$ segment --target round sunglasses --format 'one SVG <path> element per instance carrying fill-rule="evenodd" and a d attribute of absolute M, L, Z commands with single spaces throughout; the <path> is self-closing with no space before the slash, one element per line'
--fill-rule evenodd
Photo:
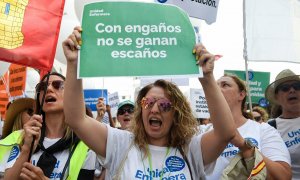
<path fill-rule="evenodd" d="M 168 99 L 164 98 L 145 97 L 143 97 L 141 101 L 141 104 L 144 109 L 149 109 L 153 107 L 156 102 L 158 106 L 160 111 L 162 112 L 166 112 L 170 111 L 172 107 L 173 107 L 171 103 Z"/>

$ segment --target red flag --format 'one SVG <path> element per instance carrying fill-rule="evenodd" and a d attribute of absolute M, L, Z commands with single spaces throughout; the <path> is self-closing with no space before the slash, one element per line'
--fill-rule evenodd
<path fill-rule="evenodd" d="M 57 43 L 65 0 L 25 0 L 20 2 L 16 0 L 4 0 L 4 12 L 0 19 L 0 59 L 9 62 L 32 67 L 49 71 L 52 69 Z"/>

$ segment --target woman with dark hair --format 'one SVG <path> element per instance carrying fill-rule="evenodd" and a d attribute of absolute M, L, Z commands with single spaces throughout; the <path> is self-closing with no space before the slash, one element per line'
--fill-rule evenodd
<path fill-rule="evenodd" d="M 235 140 L 234 138 L 231 142 L 233 144 L 228 144 L 225 149 L 217 160 L 216 165 L 213 169 L 207 170 L 207 180 L 213 180 L 220 179 L 224 169 L 229 165 L 230 160 L 234 158 L 241 150 L 244 165 L 251 161 L 255 156 L 255 147 L 257 147 L 263 157 L 263 160 L 260 165 L 261 165 L 256 171 L 257 175 L 264 167 L 264 163 L 267 171 L 267 179 L 291 179 L 290 158 L 286 147 L 278 132 L 266 123 L 260 124 L 250 119 L 251 114 L 246 112 L 245 106 L 247 93 L 245 83 L 237 77 L 233 75 L 225 75 L 218 80 L 217 83 L 229 106 L 234 119 L 235 125 L 238 129 L 240 135 L 245 138 L 246 148 L 242 148 L 236 147 Z M 249 176 L 253 175 L 251 170 L 258 167 L 253 167 L 254 162 L 247 171 L 250 171 Z"/>
<path fill-rule="evenodd" d="M 19 179 L 20 177 L 26 179 L 42 179 L 46 178 L 55 179 L 93 179 L 94 174 L 96 157 L 94 152 L 89 150 L 85 144 L 81 142 L 69 127 L 65 124 L 64 120 L 65 118 L 63 109 L 64 87 L 65 77 L 58 73 L 53 72 L 43 77 L 36 87 L 36 112 L 41 115 L 36 114 L 31 117 L 30 121 L 25 124 L 24 127 L 23 143 L 13 147 L 9 157 L 4 177 L 4 179 Z M 34 147 L 31 147 L 34 139 Z M 31 163 L 27 162 L 30 158 Z M 31 148 L 33 148 L 32 155 L 31 152 Z"/>
<path fill-rule="evenodd" d="M 84 102 L 82 90 L 82 80 L 76 78 L 77 74 L 78 56 L 79 42 L 81 42 L 81 29 L 76 27 L 68 39 L 63 42 L 63 47 L 67 62 L 67 77 L 65 89 L 65 104 L 64 108 L 66 117 L 66 121 L 70 126 L 87 145 L 97 153 L 99 158 L 104 162 L 104 166 L 107 170 L 106 175 L 106 179 L 192 179 L 196 180 L 205 178 L 204 170 L 204 166 L 213 163 L 231 139 L 235 137 L 236 131 L 230 110 L 216 83 L 213 74 L 215 56 L 209 53 L 204 46 L 200 44 L 195 46 L 193 51 L 196 56 L 197 64 L 202 66 L 204 77 L 199 79 L 203 87 L 210 112 L 211 121 L 215 127 L 214 131 L 201 135 L 197 135 L 197 123 L 188 101 L 178 87 L 170 82 L 163 80 L 159 80 L 142 88 L 137 97 L 135 105 L 132 131 L 119 130 L 105 125 L 86 116 L 84 112 Z M 243 146 L 243 140 L 239 144 Z"/>

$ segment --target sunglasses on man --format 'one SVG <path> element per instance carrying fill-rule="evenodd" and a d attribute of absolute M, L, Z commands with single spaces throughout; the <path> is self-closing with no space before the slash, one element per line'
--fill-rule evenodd
<path fill-rule="evenodd" d="M 53 81 L 48 83 L 48 84 L 45 82 L 44 81 L 37 84 L 36 87 L 36 91 L 39 92 L 46 90 L 47 90 L 48 86 L 51 85 L 52 85 L 53 88 L 57 90 L 60 90 L 64 88 L 64 81 L 60 80 L 55 80 Z"/>
<path fill-rule="evenodd" d="M 282 84 L 277 87 L 275 91 L 277 93 L 278 91 L 287 92 L 292 88 L 297 91 L 300 90 L 300 82 L 294 82 L 296 83 L 288 84 Z"/>

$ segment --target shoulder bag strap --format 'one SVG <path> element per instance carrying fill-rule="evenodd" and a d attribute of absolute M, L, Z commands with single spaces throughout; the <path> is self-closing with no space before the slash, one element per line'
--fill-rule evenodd
<path fill-rule="evenodd" d="M 272 119 L 268 121 L 268 124 L 275 128 L 276 129 L 277 129 L 276 120 L 277 119 Z"/>
<path fill-rule="evenodd" d="M 126 160 L 128 156 L 129 151 L 131 150 L 134 144 L 134 143 L 133 139 L 132 141 L 123 158 L 117 170 L 115 175 L 113 176 L 112 180 L 120 180 L 121 171 L 123 170 L 125 163 Z"/>

